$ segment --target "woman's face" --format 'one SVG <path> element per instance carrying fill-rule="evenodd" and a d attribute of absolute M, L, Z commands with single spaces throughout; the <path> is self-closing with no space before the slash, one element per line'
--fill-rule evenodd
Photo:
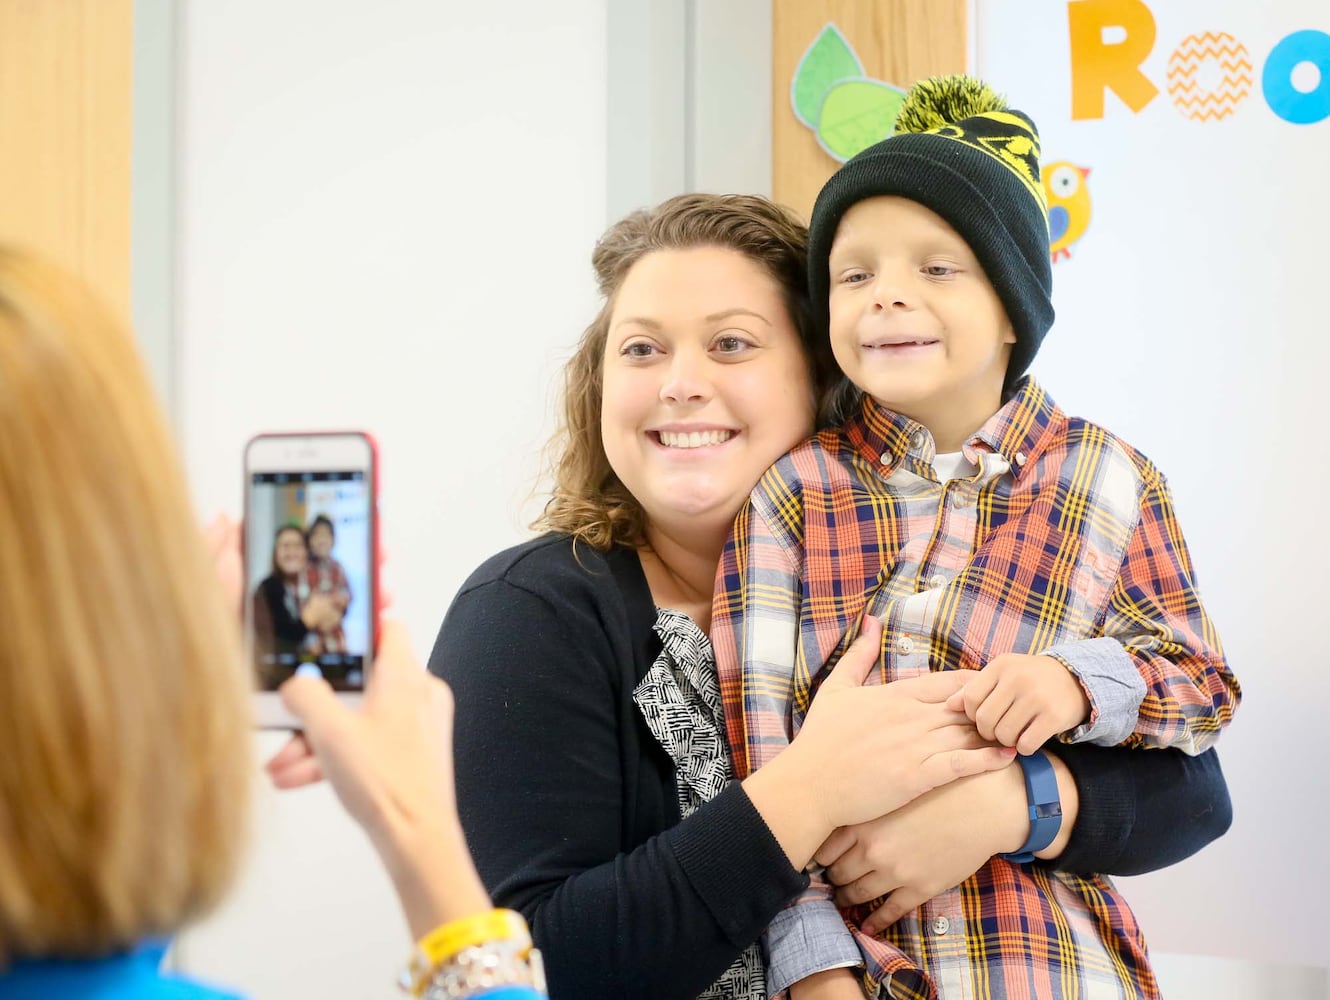
<path fill-rule="evenodd" d="M 276 565 L 283 574 L 289 576 L 296 575 L 305 569 L 307 560 L 306 545 L 302 534 L 298 529 L 292 528 L 281 532 L 275 541 L 274 560 Z"/>
<path fill-rule="evenodd" d="M 331 554 L 334 543 L 334 536 L 332 530 L 325 524 L 319 523 L 310 530 L 308 544 L 310 553 L 315 557 L 321 559 L 327 558 Z"/>
<path fill-rule="evenodd" d="M 800 340 L 777 283 L 761 266 L 735 250 L 711 247 L 653 252 L 631 267 L 615 299 L 603 362 L 602 438 L 611 467 L 644 509 L 653 527 L 672 526 L 702 532 L 725 531 L 761 475 L 777 458 L 811 433 L 814 421 L 814 389 Z"/>

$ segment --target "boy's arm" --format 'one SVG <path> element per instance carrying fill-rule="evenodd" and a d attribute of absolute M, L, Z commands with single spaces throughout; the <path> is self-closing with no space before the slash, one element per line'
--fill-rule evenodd
<path fill-rule="evenodd" d="M 800 546 L 794 535 L 775 526 L 754 506 L 765 507 L 772 499 L 762 493 L 775 469 L 770 471 L 738 516 L 718 568 L 711 632 L 723 700 L 735 778 L 741 780 L 772 759 L 789 744 L 794 734 L 793 699 L 802 588 Z M 860 952 L 831 897 L 831 890 L 818 873 L 802 895 L 774 918 L 763 939 L 770 996 L 815 973 L 862 964 Z M 781 498 L 797 505 L 797 497 Z"/>
<path fill-rule="evenodd" d="M 1138 521 L 1119 569 L 1098 638 L 1063 644 L 1042 651 L 1066 665 L 1081 681 L 1092 705 L 1088 722 L 1067 734 L 1067 741 L 1112 745 L 1125 742 L 1130 746 L 1173 747 L 1199 755 L 1212 744 L 1240 701 L 1241 690 L 1225 659 L 1218 635 L 1195 588 L 1193 568 L 1163 475 L 1147 465 Z"/>

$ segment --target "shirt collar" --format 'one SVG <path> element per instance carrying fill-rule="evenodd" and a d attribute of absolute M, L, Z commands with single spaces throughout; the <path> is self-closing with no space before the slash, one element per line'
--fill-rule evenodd
<path fill-rule="evenodd" d="M 998 453 L 1010 464 L 1012 476 L 1019 478 L 1023 470 L 1042 449 L 1052 427 L 1062 419 L 1060 410 L 1035 379 L 1028 376 L 1018 382 L 1014 395 L 969 438 L 962 449 L 968 459 L 977 463 L 975 451 Z M 888 476 L 902 465 L 923 478 L 930 478 L 936 448 L 931 434 L 919 423 L 883 407 L 865 392 L 859 411 L 846 422 L 844 431 L 853 448 Z"/>
<path fill-rule="evenodd" d="M 141 942 L 129 951 L 96 958 L 53 958 L 16 960 L 6 971 L 0 972 L 0 978 L 6 985 L 0 989 L 0 994 L 11 987 L 16 989 L 28 980 L 41 981 L 52 979 L 69 984 L 83 981 L 129 983 L 156 976 L 169 945 L 168 939 L 152 938 Z"/>

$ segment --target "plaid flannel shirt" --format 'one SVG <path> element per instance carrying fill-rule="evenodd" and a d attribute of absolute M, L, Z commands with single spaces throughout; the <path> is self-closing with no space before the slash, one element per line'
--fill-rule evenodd
<path fill-rule="evenodd" d="M 719 567 L 712 630 L 736 776 L 741 779 L 774 757 L 796 734 L 819 683 L 853 639 L 865 611 L 884 620 L 882 658 L 873 680 L 882 683 L 936 669 L 980 669 L 993 657 L 1006 652 L 1054 655 L 1079 677 L 1092 703 L 1089 721 L 1063 739 L 1203 752 L 1229 720 L 1241 694 L 1196 589 L 1190 560 L 1162 474 L 1141 454 L 1092 422 L 1066 417 L 1035 381 L 1026 378 L 1013 398 L 964 444 L 964 456 L 979 470 L 969 479 L 938 482 L 933 470 L 934 443 L 927 429 L 866 399 L 858 415 L 796 448 L 766 473 L 737 520 Z M 822 969 L 863 964 L 870 986 L 892 997 L 1158 996 L 1143 938 L 1126 903 L 1106 877 L 1081 877 L 995 858 L 957 888 L 942 894 L 873 939 L 854 930 L 871 906 L 840 916 L 820 878 L 768 928 L 767 941 L 771 993 Z"/>
<path fill-rule="evenodd" d="M 342 597 L 350 604 L 351 593 L 346 571 L 339 561 L 330 557 L 320 559 L 310 558 L 305 573 L 308 595 L 321 594 Z M 346 652 L 346 643 L 343 625 L 339 622 L 334 628 L 316 632 L 319 652 L 338 654 Z"/>

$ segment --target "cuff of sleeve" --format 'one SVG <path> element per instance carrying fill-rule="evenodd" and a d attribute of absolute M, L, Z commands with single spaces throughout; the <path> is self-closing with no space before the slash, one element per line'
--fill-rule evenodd
<path fill-rule="evenodd" d="M 1119 641 L 1109 636 L 1058 645 L 1045 650 L 1041 654 L 1059 659 L 1078 679 L 1087 693 L 1091 705 L 1089 722 L 1065 734 L 1068 742 L 1089 742 L 1102 746 L 1114 746 L 1126 740 L 1136 729 L 1140 706 L 1146 693 L 1145 683 L 1133 660 Z"/>
<path fill-rule="evenodd" d="M 1050 862 L 1056 869 L 1079 874 L 1097 873 L 1120 874 L 1117 866 L 1136 825 L 1137 795 L 1130 768 L 1118 754 L 1138 752 L 1129 750 L 1107 751 L 1088 745 L 1052 744 L 1048 750 L 1060 757 L 1070 770 L 1079 794 L 1079 812 L 1066 847 L 1060 856 Z"/>
<path fill-rule="evenodd" d="M 857 967 L 863 963 L 858 947 L 834 904 L 828 900 L 812 899 L 782 910 L 772 921 L 763 938 L 767 970 L 767 988 L 769 996 L 774 996 L 799 981 L 815 973 L 837 968 Z"/>

